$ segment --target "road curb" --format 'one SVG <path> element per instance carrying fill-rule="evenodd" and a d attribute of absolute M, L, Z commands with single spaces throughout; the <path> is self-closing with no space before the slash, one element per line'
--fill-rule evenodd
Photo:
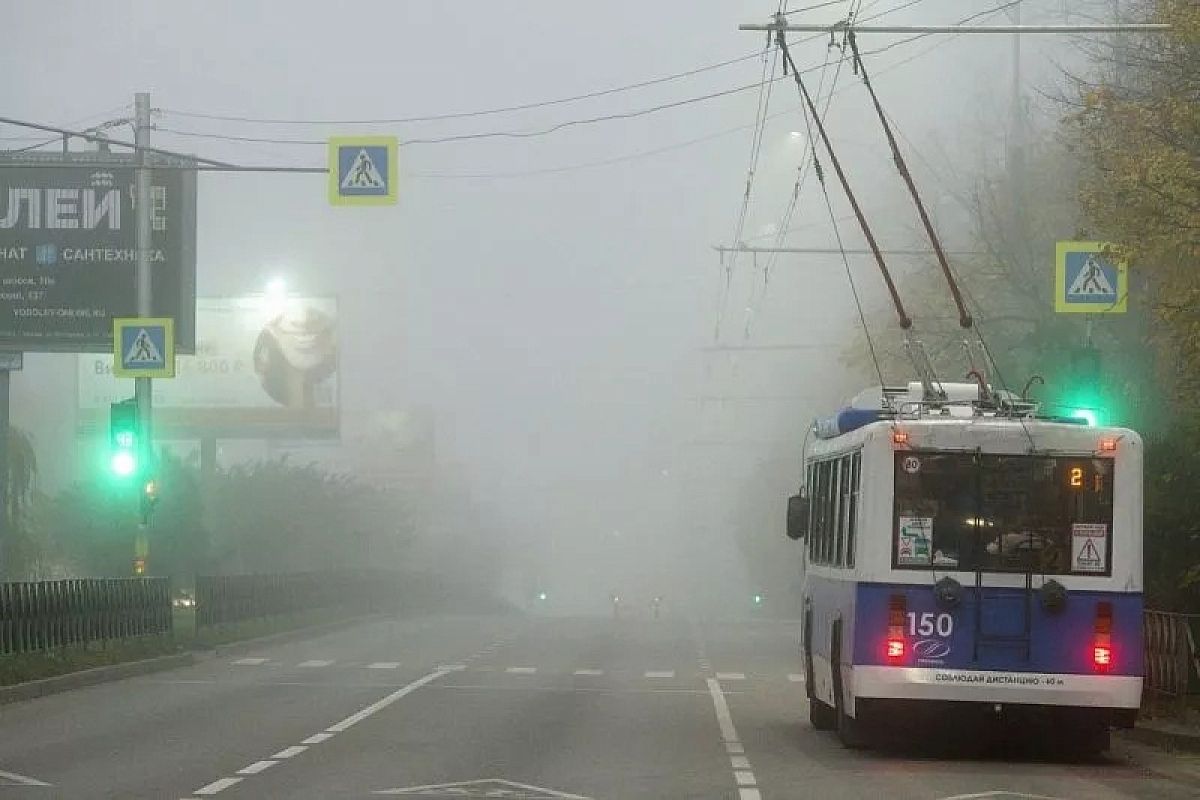
<path fill-rule="evenodd" d="M 1134 728 L 1119 731 L 1118 735 L 1133 741 L 1162 748 L 1192 752 L 1200 752 L 1200 733 L 1194 734 L 1172 731 L 1148 727 L 1138 726 Z"/>
<path fill-rule="evenodd" d="M 8 686 L 0 687 L 0 705 L 13 703 L 123 679 L 188 666 L 196 661 L 193 653 L 177 654 L 92 668 Z"/>

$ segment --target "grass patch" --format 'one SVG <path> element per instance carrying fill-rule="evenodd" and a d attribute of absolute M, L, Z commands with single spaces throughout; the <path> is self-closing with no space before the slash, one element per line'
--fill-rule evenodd
<path fill-rule="evenodd" d="M 111 640 L 61 648 L 55 650 L 0 656 L 0 687 L 100 667 L 174 654 L 193 649 L 206 649 L 243 640 L 340 621 L 351 621 L 360 615 L 349 615 L 343 611 L 323 610 L 284 616 L 250 620 L 239 623 L 196 630 L 194 608 L 173 608 L 173 634 L 124 640 Z"/>
<path fill-rule="evenodd" d="M 141 660 L 178 653 L 182 648 L 168 636 L 151 636 L 134 639 L 111 641 L 72 646 L 50 651 L 8 655 L 0 657 L 0 685 L 10 685 L 98 667 Z"/>

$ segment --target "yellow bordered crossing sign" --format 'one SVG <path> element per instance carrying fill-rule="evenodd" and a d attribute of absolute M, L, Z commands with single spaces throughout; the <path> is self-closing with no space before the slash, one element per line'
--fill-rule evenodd
<path fill-rule="evenodd" d="M 398 139 L 390 136 L 359 136 L 355 137 L 334 137 L 329 140 L 328 149 L 329 202 L 334 205 L 387 205 L 397 203 L 398 177 Z"/>
<path fill-rule="evenodd" d="M 175 374 L 175 343 L 173 318 L 116 318 L 113 322 L 114 359 L 113 374 L 118 377 L 133 378 L 173 378 Z"/>
<path fill-rule="evenodd" d="M 1124 262 L 1116 262 L 1102 254 L 1108 244 L 1100 242 L 1059 241 L 1056 248 L 1055 291 L 1055 311 L 1061 313 L 1125 313 L 1127 309 L 1128 289 L 1128 267 Z"/>

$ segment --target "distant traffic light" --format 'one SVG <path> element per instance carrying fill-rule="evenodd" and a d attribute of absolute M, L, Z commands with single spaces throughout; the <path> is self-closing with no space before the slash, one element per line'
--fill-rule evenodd
<path fill-rule="evenodd" d="M 158 504 L 160 499 L 159 488 L 158 482 L 154 479 L 150 479 L 145 484 L 141 496 L 141 513 L 144 522 L 148 522 L 151 514 Z"/>
<path fill-rule="evenodd" d="M 544 591 L 540 591 L 537 597 L 539 601 L 546 601 L 549 595 Z"/>
<path fill-rule="evenodd" d="M 111 473 L 118 478 L 127 478 L 138 472 L 139 466 L 138 453 L 139 449 L 137 399 L 130 398 L 110 405 L 110 442 L 109 465 Z"/>
<path fill-rule="evenodd" d="M 763 596 L 760 594 L 755 594 L 753 597 L 753 601 L 755 605 L 761 605 L 763 602 Z"/>

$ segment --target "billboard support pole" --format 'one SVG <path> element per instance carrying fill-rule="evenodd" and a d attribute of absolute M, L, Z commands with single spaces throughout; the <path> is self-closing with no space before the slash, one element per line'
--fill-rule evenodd
<path fill-rule="evenodd" d="M 135 186 L 136 249 L 137 253 L 136 276 L 137 316 L 142 317 L 153 317 L 151 269 L 149 260 L 152 243 L 151 230 L 151 175 L 147 148 L 151 123 L 150 98 L 148 93 L 136 93 L 135 98 L 135 139 L 137 164 Z M 142 467 L 143 482 L 153 476 L 151 464 L 154 452 L 152 441 L 152 387 L 150 378 L 140 377 L 134 379 L 138 414 L 139 463 Z"/>

